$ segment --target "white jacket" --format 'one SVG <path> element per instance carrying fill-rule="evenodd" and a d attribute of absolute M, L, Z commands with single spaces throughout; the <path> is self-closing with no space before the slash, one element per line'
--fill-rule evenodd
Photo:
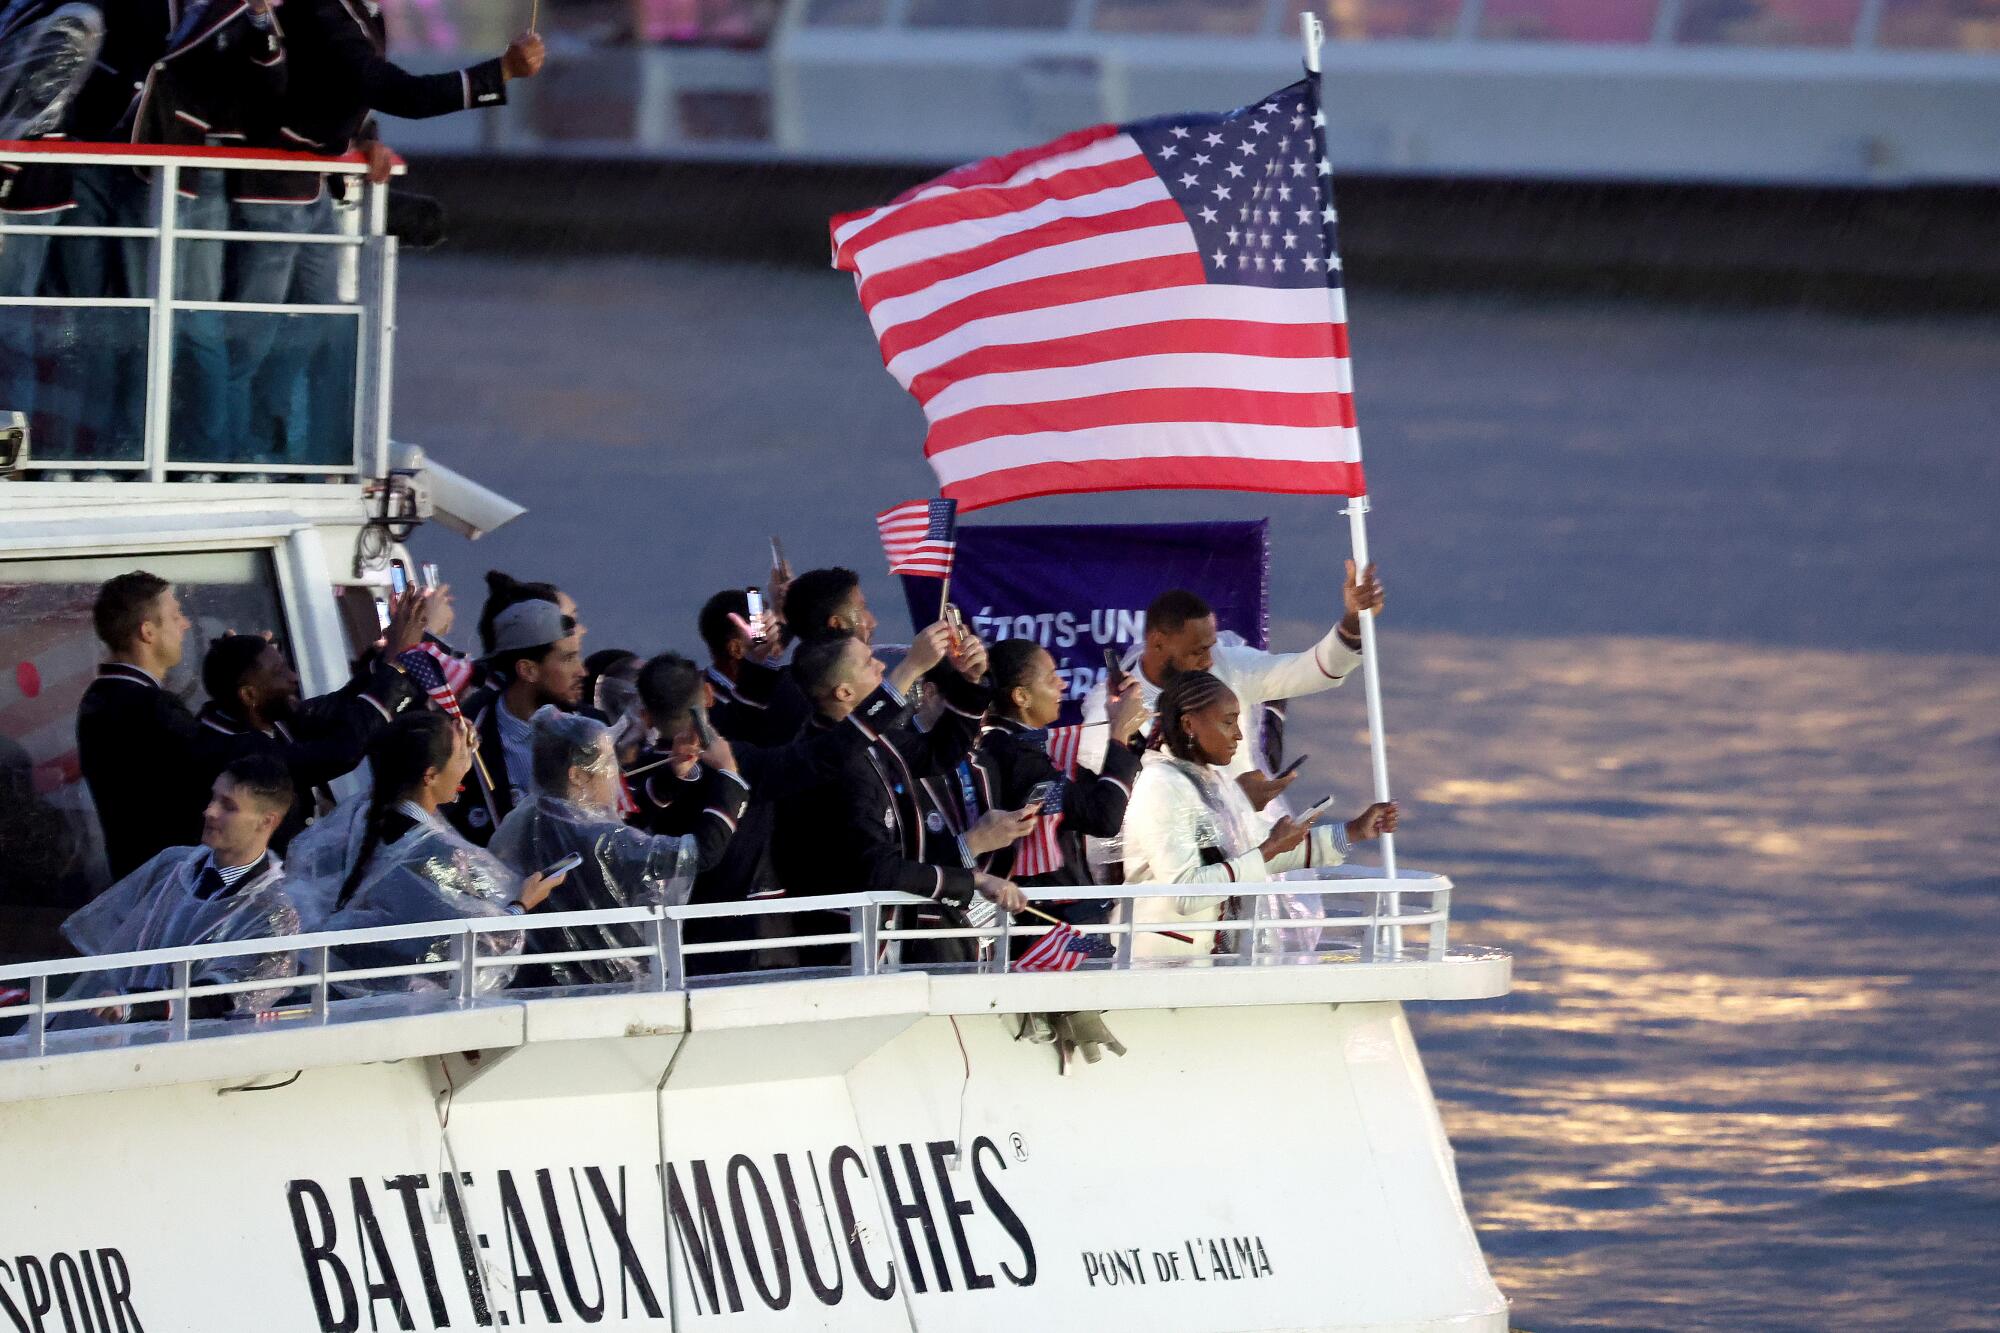
<path fill-rule="evenodd" d="M 1342 640 L 1336 626 L 1308 651 L 1278 655 L 1241 644 L 1216 644 L 1210 672 L 1233 691 L 1240 703 L 1244 740 L 1223 770 L 1232 780 L 1256 766 L 1255 743 L 1261 731 L 1261 706 L 1267 701 L 1308 695 L 1339 686 L 1362 660 L 1361 654 Z M 1100 681 L 1086 696 L 1082 710 L 1083 724 L 1079 763 L 1100 772 L 1108 739 L 1106 683 Z M 1143 641 L 1130 646 L 1121 662 L 1124 672 L 1138 676 L 1144 708 L 1143 735 L 1152 725 L 1161 688 L 1139 674 L 1138 664 L 1143 652 Z M 1088 848 L 1092 864 L 1112 863 L 1123 859 L 1118 839 L 1089 839 Z"/>
<path fill-rule="evenodd" d="M 1129 921 L 1209 923 L 1221 919 L 1223 906 L 1236 891 L 1233 885 L 1267 883 L 1283 871 L 1337 866 L 1345 860 L 1344 829 L 1339 823 L 1314 825 L 1306 842 L 1268 860 L 1258 849 L 1265 824 L 1227 769 L 1190 764 L 1159 751 L 1147 752 L 1127 809 L 1124 831 L 1126 883 L 1221 887 L 1222 893 L 1165 894 L 1131 899 Z M 1157 933 L 1138 933 L 1133 950 L 1135 957 L 1208 957 L 1216 931 L 1179 931 L 1193 938 L 1188 944 Z M 1203 851 L 1212 847 L 1223 857 L 1204 864 Z"/>

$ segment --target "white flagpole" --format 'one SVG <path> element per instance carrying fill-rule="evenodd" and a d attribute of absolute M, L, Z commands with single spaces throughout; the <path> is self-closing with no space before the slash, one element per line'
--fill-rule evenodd
<path fill-rule="evenodd" d="M 1369 729 L 1374 798 L 1378 802 L 1391 801 L 1374 613 L 1364 609 L 1358 616 L 1362 647 L 1365 698 Z M 1349 519 L 1352 554 L 1358 571 L 1365 571 L 1370 560 L 1365 519 L 1370 507 L 1366 494 L 1351 497 L 1344 511 Z M 1306 70 L 1315 76 L 1321 73 L 1320 51 L 1325 36 L 1318 16 L 1309 10 L 1300 15 Z M 1394 834 L 1384 833 L 1380 839 L 1385 877 L 1394 880 L 1397 876 Z M 1393 926 L 1386 933 L 1390 950 L 1401 950 L 1401 926 Z M 1400 894 L 1386 894 L 1391 915 L 1400 913 Z M 1324 130 L 1321 126 L 1322 152 L 1324 148 Z"/>

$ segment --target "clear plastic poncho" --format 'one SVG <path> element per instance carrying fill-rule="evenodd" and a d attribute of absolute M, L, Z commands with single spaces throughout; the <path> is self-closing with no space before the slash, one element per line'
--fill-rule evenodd
<path fill-rule="evenodd" d="M 90 956 L 282 937 L 301 932 L 301 914 L 287 892 L 285 865 L 273 854 L 265 870 L 205 899 L 195 893 L 211 860 L 206 846 L 167 848 L 63 922 L 62 933 L 83 955 Z M 288 952 L 204 960 L 190 971 L 194 985 L 286 979 L 294 975 L 296 957 Z M 62 998 L 79 999 L 168 988 L 173 984 L 171 964 L 161 963 L 85 974 L 79 977 Z M 232 1017 L 269 1011 L 292 989 L 288 984 L 226 996 Z M 105 1020 L 88 1010 L 57 1015 L 56 1027 L 86 1026 Z"/>
<path fill-rule="evenodd" d="M 1237 782 L 1217 767 L 1189 762 L 1161 752 L 1160 761 L 1179 769 L 1201 795 L 1201 805 L 1188 808 L 1188 824 L 1181 836 L 1194 846 L 1217 851 L 1228 860 L 1259 846 L 1278 816 L 1290 812 L 1281 806 L 1257 812 Z M 1324 928 L 1319 925 L 1289 925 L 1290 920 L 1310 920 L 1323 914 L 1322 896 L 1315 892 L 1269 892 L 1260 894 L 1238 893 L 1232 919 L 1246 920 L 1254 913 L 1263 924 L 1255 932 L 1261 957 L 1276 962 L 1287 956 L 1311 955 L 1317 950 Z M 1230 932 L 1228 951 L 1250 956 L 1252 931 Z M 1285 878 L 1314 879 L 1313 871 L 1287 872 Z"/>
<path fill-rule="evenodd" d="M 696 838 L 684 835 L 651 835 L 622 823 L 612 811 L 569 796 L 573 776 L 616 778 L 616 757 L 604 740 L 608 729 L 594 720 L 544 709 L 535 717 L 536 789 L 531 798 L 510 812 L 495 834 L 490 850 L 523 877 L 543 870 L 572 853 L 583 858 L 537 910 L 543 913 L 629 907 L 674 906 L 687 902 L 699 864 Z M 532 933 L 530 950 L 548 953 L 641 946 L 647 938 L 638 923 L 566 926 Z M 634 981 L 647 970 L 646 958 L 559 961 L 547 964 L 553 983 L 563 985 Z"/>
<path fill-rule="evenodd" d="M 98 5 L 79 3 L 52 4 L 44 0 L 20 0 L 0 8 L 0 139 L 27 141 L 59 130 L 67 107 L 91 73 L 104 39 L 106 26 Z"/>
<path fill-rule="evenodd" d="M 345 904 L 335 907 L 342 885 L 359 855 L 365 832 L 368 798 L 357 796 L 305 830 L 289 846 L 293 896 L 306 932 L 354 930 L 504 914 L 519 892 L 519 877 L 487 851 L 471 844 L 438 818 L 421 822 L 393 842 L 381 843 L 370 856 L 365 877 Z M 367 968 L 444 961 L 450 957 L 454 935 L 447 935 L 346 946 L 335 951 L 332 967 Z M 348 996 L 448 989 L 453 984 L 448 974 L 342 981 L 335 988 Z M 487 956 L 513 955 L 522 951 L 522 930 L 482 931 L 475 936 L 478 952 Z M 513 975 L 512 967 L 481 968 L 476 989 L 483 994 L 505 988 Z"/>

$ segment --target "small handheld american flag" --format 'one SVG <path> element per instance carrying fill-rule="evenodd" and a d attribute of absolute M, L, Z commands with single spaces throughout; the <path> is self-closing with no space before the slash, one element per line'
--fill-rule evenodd
<path fill-rule="evenodd" d="M 1012 874 L 1023 877 L 1049 874 L 1063 866 L 1065 859 L 1057 837 L 1062 823 L 1061 799 L 1063 788 L 1059 784 L 1051 805 L 1037 815 L 1032 830 L 1016 844 L 1016 853 Z M 1074 779 L 1083 728 L 1079 725 L 1050 729 L 1046 734 L 1046 747 L 1055 766 L 1065 780 Z"/>
<path fill-rule="evenodd" d="M 471 678 L 471 665 L 462 660 L 449 658 L 432 643 L 423 643 L 406 651 L 398 657 L 397 661 L 440 709 L 453 718 L 463 719 L 456 689 Z M 452 682 L 456 675 L 457 685 Z"/>
<path fill-rule="evenodd" d="M 878 514 L 876 519 L 891 572 L 948 579 L 955 554 L 955 522 L 957 502 L 950 499 L 936 499 L 928 501 L 916 500 L 895 506 Z"/>
<path fill-rule="evenodd" d="M 1066 972 L 1075 970 L 1085 958 L 1109 958 L 1115 950 L 1109 940 L 1101 936 L 1084 936 L 1067 923 L 1058 923 L 1012 964 L 1013 970 L 1035 972 Z"/>

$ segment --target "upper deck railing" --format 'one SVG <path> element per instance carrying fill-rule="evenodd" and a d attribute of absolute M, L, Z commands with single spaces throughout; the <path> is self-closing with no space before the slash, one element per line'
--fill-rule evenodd
<path fill-rule="evenodd" d="M 895 921 L 897 908 L 924 906 L 929 900 L 901 894 L 864 893 L 735 903 L 472 918 L 0 967 L 0 986 L 26 995 L 0 1007 L 0 1025 L 23 1019 L 19 1032 L 0 1039 L 0 1062 L 100 1045 L 103 1031 L 52 1034 L 51 1023 L 65 1014 L 165 1002 L 168 1019 L 130 1027 L 150 1041 L 181 1041 L 208 1032 L 294 1029 L 299 1022 L 323 1026 L 341 1017 L 341 986 L 408 978 L 429 1002 L 464 1008 L 519 1001 L 536 993 L 487 984 L 484 975 L 530 963 L 632 960 L 633 980 L 580 990 L 663 992 L 829 976 L 872 976 L 905 971 L 1003 976 L 1013 971 L 1010 944 L 1055 930 L 1050 924 L 1012 922 L 1004 912 L 990 923 L 954 929 L 911 928 Z M 1406 870 L 1390 881 L 1374 866 L 1348 865 L 1321 872 L 1319 879 L 1250 887 L 1235 918 L 1211 923 L 1149 917 L 1078 927 L 1079 934 L 1111 940 L 1113 956 L 1080 960 L 1078 971 L 1128 972 L 1179 968 L 1195 961 L 1228 968 L 1307 963 L 1369 968 L 1449 961 L 1450 879 L 1431 872 Z M 481 950 L 481 937 L 594 925 L 632 926 L 639 943 L 628 946 L 534 953 Z M 816 946 L 846 947 L 846 966 L 702 975 L 690 959 Z M 305 997 L 252 1019 L 190 1020 L 194 1000 L 278 990 Z M 171 984 L 141 991 L 62 998 L 79 978 L 96 972 L 164 965 Z M 1153 931 L 1217 931 L 1224 951 L 1208 957 L 1150 958 L 1135 952 L 1135 940 Z M 410 941 L 440 941 L 444 958 L 392 966 L 351 967 L 339 957 L 343 948 Z M 689 942 L 689 923 L 774 916 L 798 917 L 791 935 Z M 204 963 L 290 955 L 297 967 L 285 977 L 209 982 L 195 980 Z M 905 964 L 900 956 L 905 943 L 976 940 L 977 962 Z M 1128 905 L 1117 915 L 1133 917 L 1132 901 L 1185 893 L 1191 885 L 1125 885 L 1096 888 L 1091 894 Z M 1277 914 L 1268 899 L 1278 893 L 1319 897 L 1317 912 Z M 1074 889 L 1025 890 L 1031 902 L 1073 895 Z M 1408 930 L 1425 932 L 1420 945 L 1405 935 Z"/>
<path fill-rule="evenodd" d="M 396 271 L 396 242 L 387 232 L 387 186 L 370 182 L 366 160 L 224 147 L 149 149 L 127 145 L 0 141 L 0 165 L 15 166 L 15 211 L 0 211 L 0 425 L 18 411 L 30 422 L 30 456 L 15 480 L 269 480 L 353 482 L 387 473 Z M 39 175 L 52 206 L 42 207 L 22 187 Z"/>

